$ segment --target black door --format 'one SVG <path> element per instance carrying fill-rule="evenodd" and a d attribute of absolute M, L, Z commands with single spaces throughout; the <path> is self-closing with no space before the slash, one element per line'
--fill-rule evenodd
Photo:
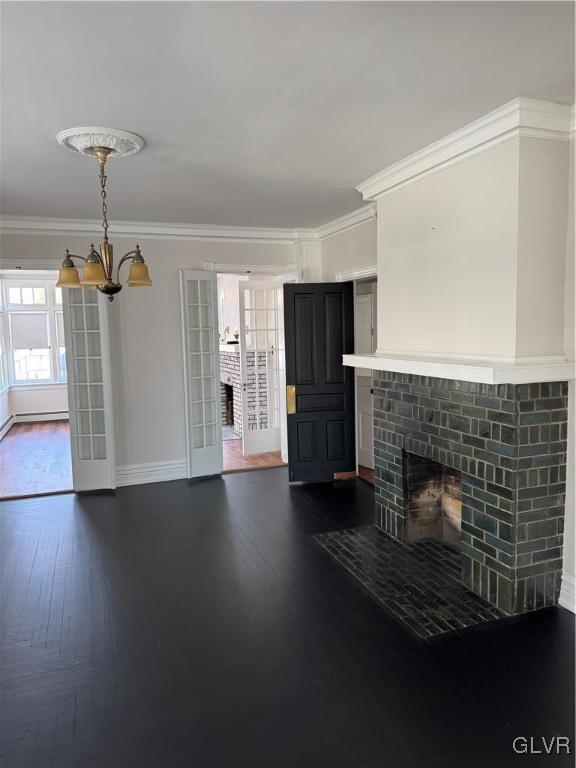
<path fill-rule="evenodd" d="M 354 369 L 342 365 L 342 355 L 353 352 L 354 335 L 353 320 L 353 283 L 285 284 L 284 292 L 289 477 L 291 481 L 330 481 L 335 472 L 355 471 L 355 422 Z"/>

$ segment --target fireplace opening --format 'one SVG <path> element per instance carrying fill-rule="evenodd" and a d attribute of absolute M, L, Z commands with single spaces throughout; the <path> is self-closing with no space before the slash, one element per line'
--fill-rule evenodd
<path fill-rule="evenodd" d="M 233 386 L 228 384 L 223 384 L 223 420 L 223 424 L 228 425 L 234 425 L 234 409 Z"/>
<path fill-rule="evenodd" d="M 429 459 L 404 451 L 404 475 L 406 514 L 406 539 L 411 542 L 426 539 L 438 540 L 458 549 L 461 549 L 461 472 Z"/>

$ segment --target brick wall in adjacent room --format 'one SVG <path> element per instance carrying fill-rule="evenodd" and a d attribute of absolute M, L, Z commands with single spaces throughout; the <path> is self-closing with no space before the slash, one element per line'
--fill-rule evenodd
<path fill-rule="evenodd" d="M 239 349 L 238 347 L 233 351 L 220 351 L 220 378 L 221 384 L 230 384 L 233 388 L 233 403 L 234 425 L 234 432 L 238 437 L 242 437 L 242 387 Z"/>

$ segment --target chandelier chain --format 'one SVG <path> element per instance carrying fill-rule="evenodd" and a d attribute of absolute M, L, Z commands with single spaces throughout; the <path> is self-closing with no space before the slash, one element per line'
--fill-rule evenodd
<path fill-rule="evenodd" d="M 102 215 L 103 217 L 102 224 L 104 231 L 104 241 L 108 241 L 108 231 L 107 208 L 107 202 L 106 183 L 107 177 L 104 171 L 105 167 L 103 163 L 101 163 L 99 177 L 101 188 L 102 210 Z"/>

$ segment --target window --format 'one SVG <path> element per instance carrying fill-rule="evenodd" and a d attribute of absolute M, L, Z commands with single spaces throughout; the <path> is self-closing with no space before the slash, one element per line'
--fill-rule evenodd
<path fill-rule="evenodd" d="M 18 312 L 20 313 L 9 313 L 10 329 L 10 342 L 14 374 L 14 383 L 30 381 L 49 381 L 52 377 L 50 362 L 50 352 L 48 323 L 49 317 L 47 313 Z"/>
<path fill-rule="evenodd" d="M 10 286 L 8 289 L 8 304 L 21 305 L 46 305 L 46 288 L 43 286 L 36 287 L 32 286 L 21 287 L 15 286 Z"/>
<path fill-rule="evenodd" d="M 67 371 L 65 349 L 63 311 L 55 311 L 56 327 L 56 334 L 58 357 L 59 377 L 61 381 L 66 381 L 67 377 Z M 61 288 L 55 289 L 60 291 L 60 304 L 61 302 Z"/>
<path fill-rule="evenodd" d="M 0 361 L 0 369 L 4 366 L 5 384 L 48 383 L 66 382 L 66 363 L 61 289 L 54 286 L 54 278 L 39 277 L 19 278 L 2 278 L 2 303 L 4 310 L 4 329 L 0 330 L 1 344 L 4 354 Z"/>

